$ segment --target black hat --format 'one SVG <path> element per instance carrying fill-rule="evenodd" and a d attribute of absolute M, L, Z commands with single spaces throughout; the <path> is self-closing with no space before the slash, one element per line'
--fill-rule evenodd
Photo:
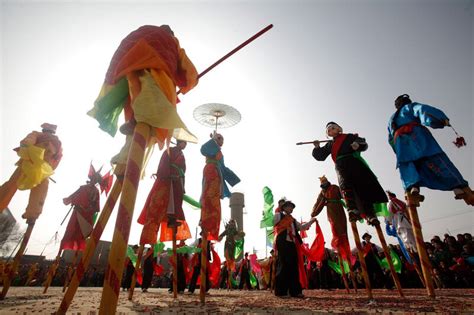
<path fill-rule="evenodd" d="M 326 124 L 326 128 L 328 128 L 329 125 L 334 124 L 339 126 L 340 125 L 335 122 L 331 121 Z"/>
<path fill-rule="evenodd" d="M 294 208 L 296 207 L 294 203 L 290 201 L 286 201 L 281 207 L 283 210 L 285 207 L 289 207 Z"/>
<path fill-rule="evenodd" d="M 395 105 L 397 108 L 405 105 L 408 104 L 412 103 L 412 100 L 411 100 L 409 95 L 407 94 L 403 94 L 399 96 L 395 99 Z"/>
<path fill-rule="evenodd" d="M 366 239 L 364 238 L 369 237 L 370 240 L 372 237 L 371 235 L 366 232 L 366 234 L 365 232 L 362 236 L 362 239 Z"/>

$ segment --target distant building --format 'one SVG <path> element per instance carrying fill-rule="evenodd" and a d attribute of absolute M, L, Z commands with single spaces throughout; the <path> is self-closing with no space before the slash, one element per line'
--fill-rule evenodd
<path fill-rule="evenodd" d="M 9 208 L 5 208 L 0 214 L 0 247 L 3 247 L 11 233 L 14 231 L 14 228 L 17 222 L 16 221 Z"/>

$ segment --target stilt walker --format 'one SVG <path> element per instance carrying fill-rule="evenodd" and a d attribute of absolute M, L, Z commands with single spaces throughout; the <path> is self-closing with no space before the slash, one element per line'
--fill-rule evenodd
<path fill-rule="evenodd" d="M 117 130 L 117 117 L 125 106 L 125 125 L 122 129 L 122 133 L 133 136 L 127 161 L 116 226 L 106 271 L 100 309 L 100 314 L 114 314 L 116 309 L 127 245 L 138 186 L 146 148 L 157 142 L 161 149 L 170 139 L 175 129 L 179 130 L 180 138 L 186 137 L 195 140 L 194 136 L 190 134 L 176 111 L 176 85 L 185 94 L 197 84 L 197 72 L 168 25 L 156 26 L 147 25 L 139 28 L 130 34 L 123 40 L 114 55 L 108 69 L 103 87 L 93 109 L 88 114 L 100 121 L 100 128 L 114 136 Z"/>
<path fill-rule="evenodd" d="M 42 212 L 48 190 L 49 178 L 54 172 L 62 157 L 62 149 L 61 142 L 55 134 L 57 126 L 47 123 L 43 123 L 41 132 L 33 131 L 24 139 L 20 143 L 20 147 L 15 149 L 20 157 L 20 159 L 17 163 L 17 168 L 10 179 L 0 187 L 0 211 L 7 208 L 17 189 L 24 190 L 30 189 L 29 201 L 24 214 L 21 217 L 25 219 L 28 226 L 19 248 L 16 254 L 9 273 L 5 279 L 0 297 L 0 299 L 4 299 L 7 294 L 13 278 L 16 272 L 27 245 L 36 221 Z"/>
<path fill-rule="evenodd" d="M 242 239 L 245 235 L 244 231 L 239 231 L 238 228 L 237 223 L 235 219 L 230 219 L 225 225 L 225 229 L 219 236 L 219 241 L 221 241 L 225 236 L 226 238 L 224 245 L 224 254 L 226 261 L 226 266 L 228 270 L 227 285 L 228 289 L 231 290 L 231 282 L 232 272 L 235 271 L 235 264 L 236 240 Z"/>
<path fill-rule="evenodd" d="M 239 122 L 241 117 L 239 112 L 230 106 L 222 104 L 212 103 L 208 103 L 200 106 L 194 110 L 194 118 L 205 126 L 216 127 L 210 138 L 201 148 L 201 153 L 206 159 L 206 163 L 203 172 L 203 185 L 200 203 L 201 203 L 201 218 L 200 223 L 202 230 L 201 276 L 200 299 L 201 303 L 205 304 L 205 298 L 206 286 L 205 284 L 207 263 L 207 240 L 218 240 L 221 217 L 221 208 L 220 199 L 232 196 L 226 184 L 233 186 L 240 182 L 238 176 L 225 166 L 221 148 L 224 142 L 224 138 L 221 134 L 217 133 L 217 127 L 229 127 L 234 125 Z"/>
<path fill-rule="evenodd" d="M 66 274 L 65 280 L 63 286 L 62 292 L 64 293 L 69 284 L 72 277 L 72 275 L 76 267 L 77 261 L 78 263 L 79 254 L 79 250 L 75 250 L 74 252 L 74 256 L 72 264 L 69 266 L 68 267 Z"/>
<path fill-rule="evenodd" d="M 58 309 L 57 314 L 66 314 L 67 311 L 73 299 L 85 272 L 89 265 L 94 254 L 95 250 L 108 221 L 122 190 L 123 177 L 125 166 L 119 163 L 116 167 L 114 172 L 117 177 L 109 196 L 100 214 L 97 222 L 89 238 L 88 237 L 86 248 L 72 277 L 72 279 Z"/>
<path fill-rule="evenodd" d="M 53 263 L 50 266 L 48 270 L 47 277 L 44 283 L 43 295 L 44 294 L 46 294 L 51 283 L 54 278 L 57 269 L 59 265 L 60 260 L 62 251 L 62 249 L 60 248 Z"/>
<path fill-rule="evenodd" d="M 438 129 L 449 126 L 453 129 L 457 137 L 453 143 L 459 148 L 466 145 L 464 138 L 459 136 L 450 123 L 449 119 L 444 112 L 439 109 L 429 105 L 413 102 L 408 94 L 402 94 L 396 98 L 394 103 L 396 111 L 390 118 L 388 123 L 389 143 L 396 154 L 397 164 L 406 194 L 411 222 L 415 236 L 417 249 L 419 255 L 426 287 L 429 296 L 434 298 L 435 294 L 431 274 L 431 266 L 425 249 L 421 226 L 418 216 L 417 209 L 424 198 L 420 193 L 420 188 L 425 187 L 436 190 L 453 191 L 456 199 L 462 199 L 468 205 L 474 206 L 474 193 L 462 175 L 439 145 L 427 127 Z"/>
<path fill-rule="evenodd" d="M 371 285 L 369 275 L 368 277 L 367 267 L 364 256 L 359 234 L 356 221 L 351 221 L 351 227 L 356 245 L 357 250 L 360 264 L 361 265 L 362 273 L 369 301 L 373 301 L 373 297 Z"/>

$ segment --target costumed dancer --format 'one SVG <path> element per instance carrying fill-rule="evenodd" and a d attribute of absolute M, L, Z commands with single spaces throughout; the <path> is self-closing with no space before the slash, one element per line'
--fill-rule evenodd
<path fill-rule="evenodd" d="M 120 288 L 116 284 L 121 282 L 125 257 L 138 186 L 146 147 L 157 142 L 161 148 L 171 137 L 176 129 L 182 131 L 195 141 L 176 111 L 177 96 L 176 87 L 178 86 L 183 94 L 194 88 L 198 81 L 197 71 L 182 48 L 170 27 L 166 25 L 158 26 L 147 25 L 139 28 L 131 33 L 123 40 L 113 56 L 105 78 L 103 87 L 93 109 L 87 113 L 99 121 L 100 128 L 115 136 L 118 117 L 124 108 L 126 125 L 121 129 L 125 133 L 131 135 L 133 139 L 127 159 L 125 174 L 118 213 L 118 218 L 106 271 L 100 309 L 101 314 L 110 314 L 115 312 Z M 186 136 L 180 135 L 180 139 Z"/>
<path fill-rule="evenodd" d="M 347 222 L 344 210 L 344 205 L 339 187 L 330 183 L 324 175 L 318 179 L 320 179 L 321 186 L 321 191 L 317 198 L 312 210 L 311 217 L 315 217 L 321 213 L 322 209 L 326 206 L 327 210 L 327 216 L 330 223 L 333 236 L 331 243 L 332 248 L 338 253 L 340 259 L 348 262 L 349 264 L 351 278 L 355 289 L 357 289 L 356 280 L 352 270 L 351 261 L 351 253 L 347 231 Z M 342 271 L 342 275 L 344 278 L 344 274 Z"/>
<path fill-rule="evenodd" d="M 203 250 L 206 250 L 207 240 L 218 240 L 221 215 L 221 208 L 220 199 L 232 196 L 226 184 L 233 186 L 240 182 L 240 180 L 237 175 L 225 166 L 224 159 L 221 149 L 224 142 L 224 138 L 221 134 L 214 132 L 211 137 L 201 148 L 201 154 L 206 157 L 206 163 L 203 172 L 203 186 L 200 200 L 201 204 L 201 218 L 200 223 L 202 230 L 203 245 Z M 202 256 L 203 261 L 201 264 L 201 283 L 205 282 L 206 266 L 204 262 L 205 256 Z M 201 286 L 200 299 L 203 304 L 205 301 L 205 295 L 204 286 Z"/>
<path fill-rule="evenodd" d="M 275 213 L 274 220 L 277 256 L 276 266 L 275 287 L 275 296 L 286 296 L 290 293 L 290 296 L 300 298 L 304 297 L 302 289 L 307 287 L 307 282 L 302 245 L 302 240 L 298 232 L 301 230 L 307 230 L 317 219 L 312 217 L 307 223 L 302 224 L 292 217 L 292 213 L 295 207 L 294 203 L 290 201 L 286 201 L 281 207 L 279 212 Z"/>
<path fill-rule="evenodd" d="M 0 299 L 4 298 L 8 292 L 13 275 L 15 274 L 32 232 L 35 222 L 42 212 L 48 190 L 49 182 L 49 178 L 57 167 L 62 157 L 62 146 L 59 138 L 55 135 L 57 126 L 47 123 L 43 123 L 41 132 L 34 131 L 21 141 L 19 148 L 14 149 L 20 157 L 20 160 L 16 163 L 17 167 L 10 179 L 0 187 L 0 212 L 7 208 L 16 191 L 30 189 L 29 201 L 24 214 L 22 216 L 28 225 L 20 246 L 15 256 L 10 273 L 4 283 Z"/>
<path fill-rule="evenodd" d="M 240 263 L 239 273 L 240 275 L 239 289 L 242 290 L 244 287 L 248 290 L 252 290 L 252 287 L 250 281 L 250 274 L 251 270 L 250 261 L 248 257 L 248 253 L 245 253 L 243 258 Z"/>
<path fill-rule="evenodd" d="M 463 199 L 466 204 L 474 206 L 474 194 L 463 177 L 436 141 L 427 127 L 437 129 L 450 126 L 449 118 L 441 110 L 431 106 L 411 101 L 409 95 L 403 94 L 396 98 L 395 102 L 396 112 L 390 117 L 388 125 L 389 142 L 396 155 L 397 163 L 404 189 L 412 194 L 419 194 L 420 187 L 425 187 L 436 190 L 453 191 L 456 199 Z"/>
<path fill-rule="evenodd" d="M 148 289 L 151 285 L 153 277 L 154 271 L 154 252 L 153 247 L 149 247 L 151 248 L 148 248 L 144 256 L 143 261 L 143 275 L 142 288 L 142 292 L 148 292 Z"/>
<path fill-rule="evenodd" d="M 221 241 L 225 236 L 226 238 L 224 245 L 224 255 L 226 260 L 227 276 L 227 288 L 230 289 L 232 288 L 231 278 L 232 274 L 235 270 L 235 264 L 236 240 L 242 239 L 246 234 L 242 231 L 238 231 L 237 223 L 235 219 L 230 219 L 228 223 L 225 225 L 225 229 L 219 236 L 219 241 Z"/>

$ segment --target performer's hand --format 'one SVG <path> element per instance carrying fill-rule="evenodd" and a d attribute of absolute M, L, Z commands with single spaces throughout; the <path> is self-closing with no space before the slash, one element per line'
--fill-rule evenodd
<path fill-rule="evenodd" d="M 359 143 L 355 142 L 354 141 L 351 145 L 351 146 L 353 150 L 357 150 L 360 146 Z"/>
<path fill-rule="evenodd" d="M 450 119 L 446 119 L 444 122 L 444 125 L 447 126 L 451 126 L 449 120 Z"/>
<path fill-rule="evenodd" d="M 313 141 L 313 145 L 317 148 L 321 147 L 320 146 L 320 142 L 318 140 L 314 140 L 316 141 Z"/>

